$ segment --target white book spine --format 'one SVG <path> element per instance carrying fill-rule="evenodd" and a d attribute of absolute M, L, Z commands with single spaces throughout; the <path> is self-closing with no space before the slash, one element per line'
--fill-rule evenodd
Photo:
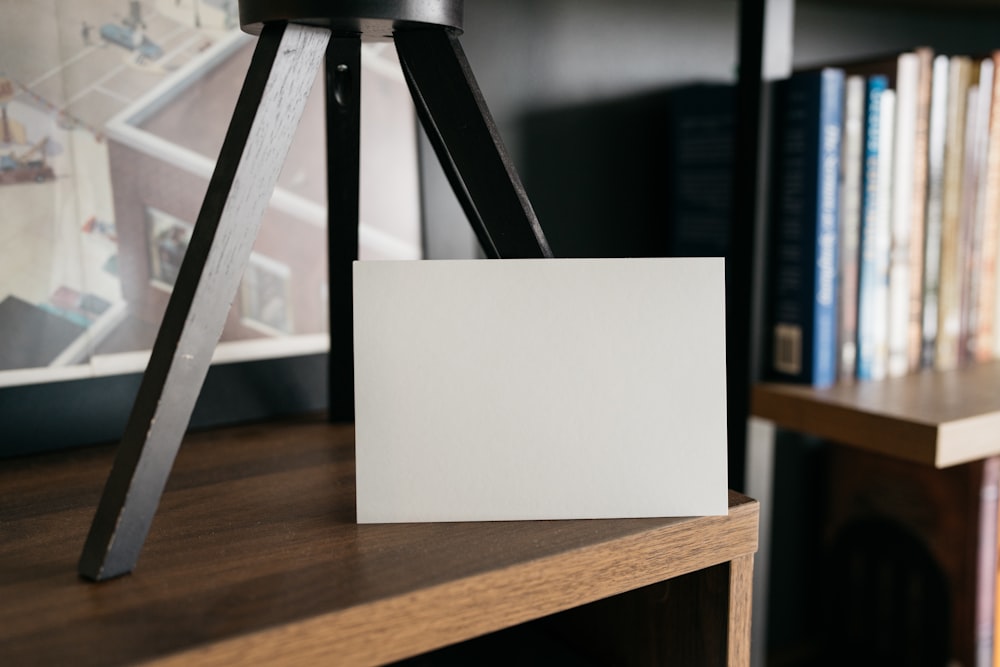
<path fill-rule="evenodd" d="M 878 172 L 877 211 L 877 224 L 875 236 L 879 281 L 873 293 L 874 311 L 882 315 L 873 320 L 873 343 L 874 351 L 871 379 L 876 380 L 885 379 L 888 371 L 888 330 L 889 264 L 891 248 L 892 222 L 892 181 L 895 134 L 894 122 L 896 103 L 896 92 L 890 89 L 882 93 L 880 101 L 880 139 L 879 153 L 882 158 L 879 162 Z"/>
<path fill-rule="evenodd" d="M 972 150 L 971 171 L 967 176 L 971 190 L 970 195 L 969 228 L 967 238 L 966 270 L 968 274 L 963 306 L 966 311 L 966 347 L 962 352 L 966 359 L 975 360 L 980 315 L 979 300 L 980 279 L 983 263 L 983 238 L 985 218 L 986 175 L 993 80 L 993 61 L 987 58 L 980 63 L 978 90 L 974 110 L 969 114 L 974 118 L 969 143 Z"/>
<path fill-rule="evenodd" d="M 938 55 L 933 62 L 932 86 L 928 146 L 928 187 L 925 232 L 923 315 L 922 328 L 923 350 L 921 363 L 924 368 L 932 368 L 935 363 L 935 352 L 938 324 L 938 295 L 940 271 L 945 151 L 947 132 L 947 116 L 949 61 L 946 55 Z"/>
<path fill-rule="evenodd" d="M 845 86 L 845 103 L 842 170 L 841 241 L 840 263 L 841 269 L 839 322 L 840 326 L 840 354 L 839 377 L 841 381 L 850 381 L 854 379 L 857 360 L 857 343 L 858 297 L 862 177 L 862 163 L 864 159 L 864 133 L 866 82 L 864 76 L 856 75 L 847 78 Z"/>
<path fill-rule="evenodd" d="M 939 371 L 957 368 L 960 358 L 961 306 L 964 259 L 961 238 L 962 195 L 965 163 L 965 142 L 968 106 L 968 92 L 971 84 L 972 64 L 968 57 L 952 56 L 949 66 L 948 116 L 944 171 L 940 268 L 938 296 L 938 323 L 934 365 Z"/>
<path fill-rule="evenodd" d="M 909 357 L 910 241 L 912 224 L 913 168 L 917 114 L 917 93 L 919 74 L 919 59 L 915 53 L 903 53 L 897 61 L 895 116 L 895 137 L 893 155 L 892 195 L 888 311 L 888 374 L 892 376 L 905 375 L 909 369 Z"/>

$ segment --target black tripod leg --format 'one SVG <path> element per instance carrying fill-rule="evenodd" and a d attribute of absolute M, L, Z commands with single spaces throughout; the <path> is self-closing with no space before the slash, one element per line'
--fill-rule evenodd
<path fill-rule="evenodd" d="M 457 37 L 445 28 L 430 28 L 423 30 L 398 31 L 394 37 L 402 68 L 423 125 L 454 190 L 488 257 L 512 258 L 552 257 L 551 251 L 475 80 Z"/>
<path fill-rule="evenodd" d="M 92 524 L 78 565 L 81 576 L 100 581 L 130 572 L 135 566 L 178 450 L 252 248 L 257 231 L 328 43 L 329 31 L 320 28 L 276 25 L 266 26 L 259 41 L 173 291 L 111 473 Z"/>
<path fill-rule="evenodd" d="M 326 57 L 326 103 L 329 267 L 328 276 L 330 344 L 329 369 L 329 420 L 339 422 L 352 422 L 354 415 L 352 263 L 358 256 L 360 141 L 360 97 L 361 75 L 360 54 L 361 36 L 335 36 L 331 38 Z"/>

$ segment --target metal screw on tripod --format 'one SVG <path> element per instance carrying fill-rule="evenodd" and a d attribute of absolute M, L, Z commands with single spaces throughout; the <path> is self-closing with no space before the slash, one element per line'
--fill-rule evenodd
<path fill-rule="evenodd" d="M 349 95 L 352 88 L 351 73 L 349 66 L 345 64 L 338 64 L 335 69 L 335 73 L 333 77 L 333 97 L 337 105 L 344 109 L 349 103 Z"/>

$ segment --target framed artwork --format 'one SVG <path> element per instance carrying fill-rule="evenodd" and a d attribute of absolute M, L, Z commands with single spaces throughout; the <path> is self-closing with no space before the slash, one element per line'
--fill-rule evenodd
<path fill-rule="evenodd" d="M 236 0 L 51 0 L 31 2 L 0 1 L 0 251 L 0 456 L 113 439 L 119 437 L 185 250 L 256 41 L 239 31 Z M 261 417 L 278 412 L 320 409 L 325 403 L 325 355 L 329 342 L 327 306 L 325 128 L 323 82 L 319 76 L 264 220 L 250 265 L 228 319 L 194 424 Z M 391 41 L 362 47 L 361 258 L 414 259 L 422 256 L 416 119 Z M 291 399 L 259 400 L 277 383 Z"/>
<path fill-rule="evenodd" d="M 290 333 L 293 329 L 292 318 L 291 269 L 286 265 L 264 256 L 256 254 L 252 254 L 240 288 L 241 314 L 244 324 L 265 334 L 278 336 Z"/>
<path fill-rule="evenodd" d="M 149 225 L 148 231 L 150 274 L 151 283 L 169 292 L 174 285 L 193 230 L 193 225 L 180 220 L 173 216 L 153 207 L 146 207 L 146 214 Z"/>

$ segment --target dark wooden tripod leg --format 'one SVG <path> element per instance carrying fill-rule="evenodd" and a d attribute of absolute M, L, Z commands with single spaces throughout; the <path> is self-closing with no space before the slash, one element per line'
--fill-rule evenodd
<path fill-rule="evenodd" d="M 361 44 L 360 36 L 335 36 L 331 38 L 326 57 L 326 88 L 329 269 L 328 273 L 330 344 L 329 369 L 329 420 L 337 422 L 350 422 L 354 420 L 353 317 L 352 262 L 358 258 L 359 211 Z"/>
<path fill-rule="evenodd" d="M 253 245 L 262 218 L 329 40 L 329 31 L 314 27 L 267 25 L 260 38 L 172 294 L 112 470 L 92 524 L 79 563 L 79 574 L 93 580 L 103 580 L 130 572 L 135 566 L 178 450 Z"/>
<path fill-rule="evenodd" d="M 394 37 L 402 68 L 423 125 L 454 190 L 488 258 L 520 258 L 552 257 L 551 251 L 497 130 L 456 35 L 444 28 L 397 31 Z"/>

